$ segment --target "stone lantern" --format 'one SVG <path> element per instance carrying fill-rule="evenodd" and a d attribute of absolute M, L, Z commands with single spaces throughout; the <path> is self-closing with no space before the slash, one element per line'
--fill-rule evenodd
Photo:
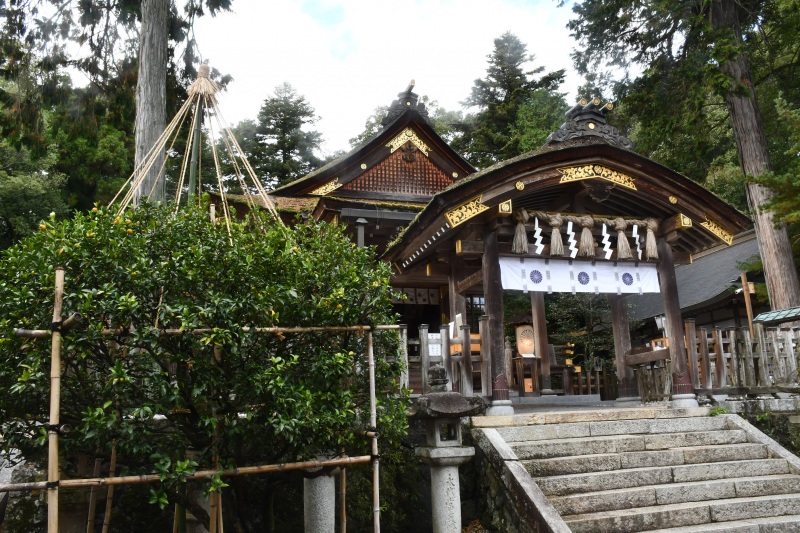
<path fill-rule="evenodd" d="M 412 413 L 413 417 L 425 420 L 426 430 L 426 446 L 417 447 L 415 452 L 422 462 L 431 467 L 431 493 L 434 533 L 459 533 L 461 529 L 460 485 L 458 467 L 472 458 L 475 453 L 475 448 L 462 445 L 461 418 L 484 413 L 486 406 L 482 397 L 465 397 L 456 392 L 446 392 L 447 381 L 445 368 L 437 364 L 429 370 L 430 393 L 419 398 Z"/>

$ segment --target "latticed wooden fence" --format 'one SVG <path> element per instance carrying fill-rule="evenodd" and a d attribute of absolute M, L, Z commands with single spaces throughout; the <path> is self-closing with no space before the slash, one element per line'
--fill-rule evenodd
<path fill-rule="evenodd" d="M 774 393 L 779 391 L 775 385 L 794 385 L 798 383 L 798 344 L 800 340 L 800 328 L 787 328 L 767 327 L 755 323 L 752 336 L 748 328 L 698 328 L 687 328 L 687 347 L 691 377 L 697 393 L 742 394 Z"/>

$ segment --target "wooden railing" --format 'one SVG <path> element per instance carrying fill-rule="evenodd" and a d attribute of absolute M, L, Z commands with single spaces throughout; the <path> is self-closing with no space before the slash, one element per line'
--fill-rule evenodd
<path fill-rule="evenodd" d="M 798 344 L 800 340 L 800 328 L 765 328 L 758 324 L 754 325 L 754 335 L 750 335 L 748 328 L 700 328 L 696 330 L 691 323 L 687 323 L 686 336 L 690 375 L 697 393 L 769 393 L 778 392 L 775 384 L 798 384 Z"/>
<path fill-rule="evenodd" d="M 725 395 L 770 394 L 782 392 L 777 385 L 797 385 L 800 381 L 798 374 L 798 346 L 800 342 L 800 328 L 765 328 L 756 323 L 751 336 L 749 328 L 695 328 L 693 321 L 686 321 L 685 326 L 686 354 L 690 378 L 697 395 Z M 668 392 L 670 380 L 668 361 L 663 364 L 655 361 L 646 363 L 628 364 L 635 368 L 639 393 L 644 401 L 652 401 L 666 398 L 660 391 L 666 384 Z M 635 357 L 632 350 L 626 358 Z"/>
<path fill-rule="evenodd" d="M 488 356 L 488 317 L 484 316 L 479 320 L 479 333 L 471 333 L 469 325 L 463 325 L 451 338 L 449 325 L 443 325 L 438 333 L 429 331 L 428 325 L 421 325 L 419 329 L 419 338 L 408 340 L 408 359 L 409 375 L 408 386 L 414 395 L 430 393 L 427 370 L 435 364 L 440 364 L 445 368 L 448 380 L 447 390 L 457 391 L 468 397 L 477 394 L 485 396 L 491 396 L 490 362 Z"/>

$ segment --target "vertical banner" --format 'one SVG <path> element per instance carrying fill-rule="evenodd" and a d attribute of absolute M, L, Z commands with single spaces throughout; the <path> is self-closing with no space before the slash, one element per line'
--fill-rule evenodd
<path fill-rule="evenodd" d="M 650 263 L 622 262 L 595 262 L 566 259 L 510 257 L 499 257 L 503 289 L 513 290 L 545 292 L 592 293 L 611 293 L 615 294 L 636 293 L 659 293 L 660 289 L 656 264 Z"/>

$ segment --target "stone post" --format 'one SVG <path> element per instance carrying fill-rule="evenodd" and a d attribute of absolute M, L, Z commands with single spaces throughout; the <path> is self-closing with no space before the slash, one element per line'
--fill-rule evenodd
<path fill-rule="evenodd" d="M 316 477 L 304 477 L 304 533 L 334 533 L 336 521 L 336 488 L 334 475 L 327 472 Z"/>
<path fill-rule="evenodd" d="M 431 467 L 431 492 L 433 533 L 460 533 L 462 529 L 461 516 L 460 485 L 458 467 L 471 459 L 475 453 L 474 447 L 462 446 L 461 429 L 461 418 L 483 412 L 485 408 L 484 400 L 480 396 L 468 398 L 454 392 L 446 392 L 447 379 L 445 369 L 438 364 L 430 369 L 429 381 L 432 392 L 419 398 L 412 411 L 412 416 L 426 421 L 426 446 L 416 447 L 415 452 L 422 462 Z"/>

